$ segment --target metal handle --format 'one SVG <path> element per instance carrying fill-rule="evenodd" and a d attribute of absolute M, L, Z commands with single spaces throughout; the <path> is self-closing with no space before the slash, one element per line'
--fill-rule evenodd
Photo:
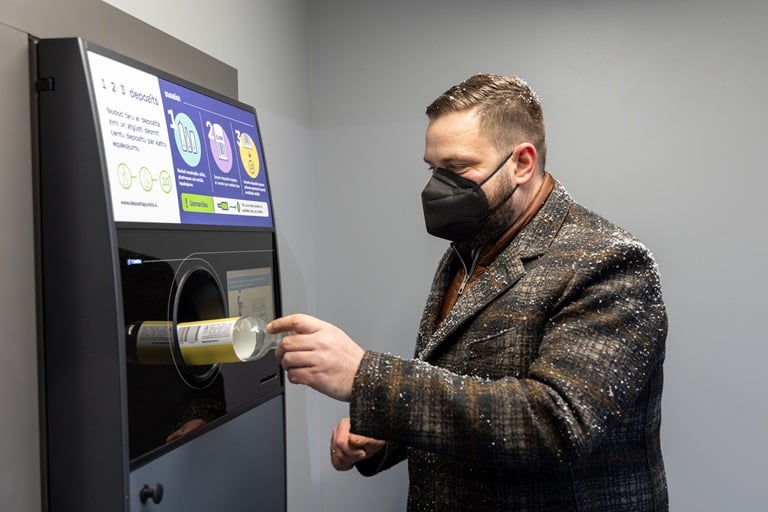
<path fill-rule="evenodd" d="M 140 491 L 139 497 L 142 504 L 146 503 L 147 500 L 151 498 L 154 503 L 159 504 L 163 497 L 163 487 L 161 483 L 157 483 L 153 490 L 149 485 L 145 484 Z"/>

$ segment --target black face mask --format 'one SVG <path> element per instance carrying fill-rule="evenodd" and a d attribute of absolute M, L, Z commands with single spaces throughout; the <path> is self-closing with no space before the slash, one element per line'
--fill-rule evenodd
<path fill-rule="evenodd" d="M 489 217 L 511 197 L 517 186 L 495 207 L 490 208 L 487 198 L 481 187 L 501 169 L 514 153 L 510 153 L 492 173 L 479 184 L 443 168 L 437 168 L 422 192 L 422 203 L 427 230 L 431 235 L 456 242 L 469 242 L 481 231 L 488 221 Z"/>

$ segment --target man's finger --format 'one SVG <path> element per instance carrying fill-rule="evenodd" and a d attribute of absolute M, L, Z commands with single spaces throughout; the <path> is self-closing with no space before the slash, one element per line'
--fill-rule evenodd
<path fill-rule="evenodd" d="M 314 350 L 314 345 L 308 344 L 305 336 L 296 334 L 291 334 L 291 335 L 284 337 L 278 344 L 275 350 L 275 355 L 279 363 L 283 366 L 283 360 L 287 353 L 295 353 L 305 351 L 310 351 Z"/>
<path fill-rule="evenodd" d="M 318 328 L 314 325 L 320 321 L 306 314 L 291 314 L 271 321 L 267 326 L 267 331 L 271 333 L 289 332 L 293 331 L 299 333 L 307 333 L 312 332 Z"/>
<path fill-rule="evenodd" d="M 281 366 L 286 370 L 294 368 L 307 368 L 317 366 L 317 359 L 315 358 L 311 349 L 296 348 L 295 346 L 286 345 L 282 347 L 282 350 L 280 358 Z"/>
<path fill-rule="evenodd" d="M 357 448 L 364 449 L 365 447 L 371 440 L 370 438 L 350 433 L 348 442 L 351 447 Z"/>

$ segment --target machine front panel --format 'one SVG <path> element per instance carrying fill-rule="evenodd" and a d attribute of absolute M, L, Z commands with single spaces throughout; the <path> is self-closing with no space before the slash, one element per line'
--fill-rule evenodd
<path fill-rule="evenodd" d="M 265 497 L 268 510 L 285 510 L 284 376 L 271 351 L 259 359 L 234 350 L 235 358 L 192 358 L 180 345 L 178 324 L 191 324 L 237 317 L 255 317 L 266 322 L 280 315 L 280 289 L 275 227 L 265 159 L 254 108 L 81 39 L 31 39 L 30 63 L 33 74 L 33 140 L 36 150 L 35 191 L 40 343 L 41 441 L 44 510 L 120 511 L 139 510 L 236 510 L 227 504 L 249 502 L 249 488 Z M 219 353 L 204 345 L 193 347 L 197 354 Z M 261 481 L 260 488 L 252 486 L 254 475 Z M 250 432 L 258 438 L 243 441 Z"/>
<path fill-rule="evenodd" d="M 138 352 L 129 328 L 143 322 L 169 323 L 251 315 L 270 322 L 277 314 L 277 284 L 274 269 L 274 251 L 254 248 L 270 246 L 264 242 L 272 233 L 238 231 L 118 229 L 118 235 L 126 336 L 126 368 L 128 393 L 129 445 L 130 457 L 134 465 L 154 457 L 208 429 L 274 396 L 283 386 L 280 369 L 271 353 L 256 361 L 198 366 L 187 365 L 182 356 L 169 345 L 162 346 L 149 357 Z M 199 427 L 178 438 L 171 436 L 186 425 Z"/>

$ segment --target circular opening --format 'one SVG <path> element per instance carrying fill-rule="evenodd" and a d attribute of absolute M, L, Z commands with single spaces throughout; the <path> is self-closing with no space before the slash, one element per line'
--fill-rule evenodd
<path fill-rule="evenodd" d="M 227 316 L 227 311 L 225 299 L 221 286 L 212 268 L 206 262 L 197 261 L 188 265 L 182 265 L 177 272 L 178 284 L 176 291 L 172 298 L 172 309 L 169 315 L 173 323 L 171 348 L 175 365 L 184 381 L 190 386 L 198 388 L 205 387 L 213 382 L 220 369 L 220 365 L 191 366 L 186 364 L 180 349 L 177 330 L 178 323 L 223 318 Z"/>

